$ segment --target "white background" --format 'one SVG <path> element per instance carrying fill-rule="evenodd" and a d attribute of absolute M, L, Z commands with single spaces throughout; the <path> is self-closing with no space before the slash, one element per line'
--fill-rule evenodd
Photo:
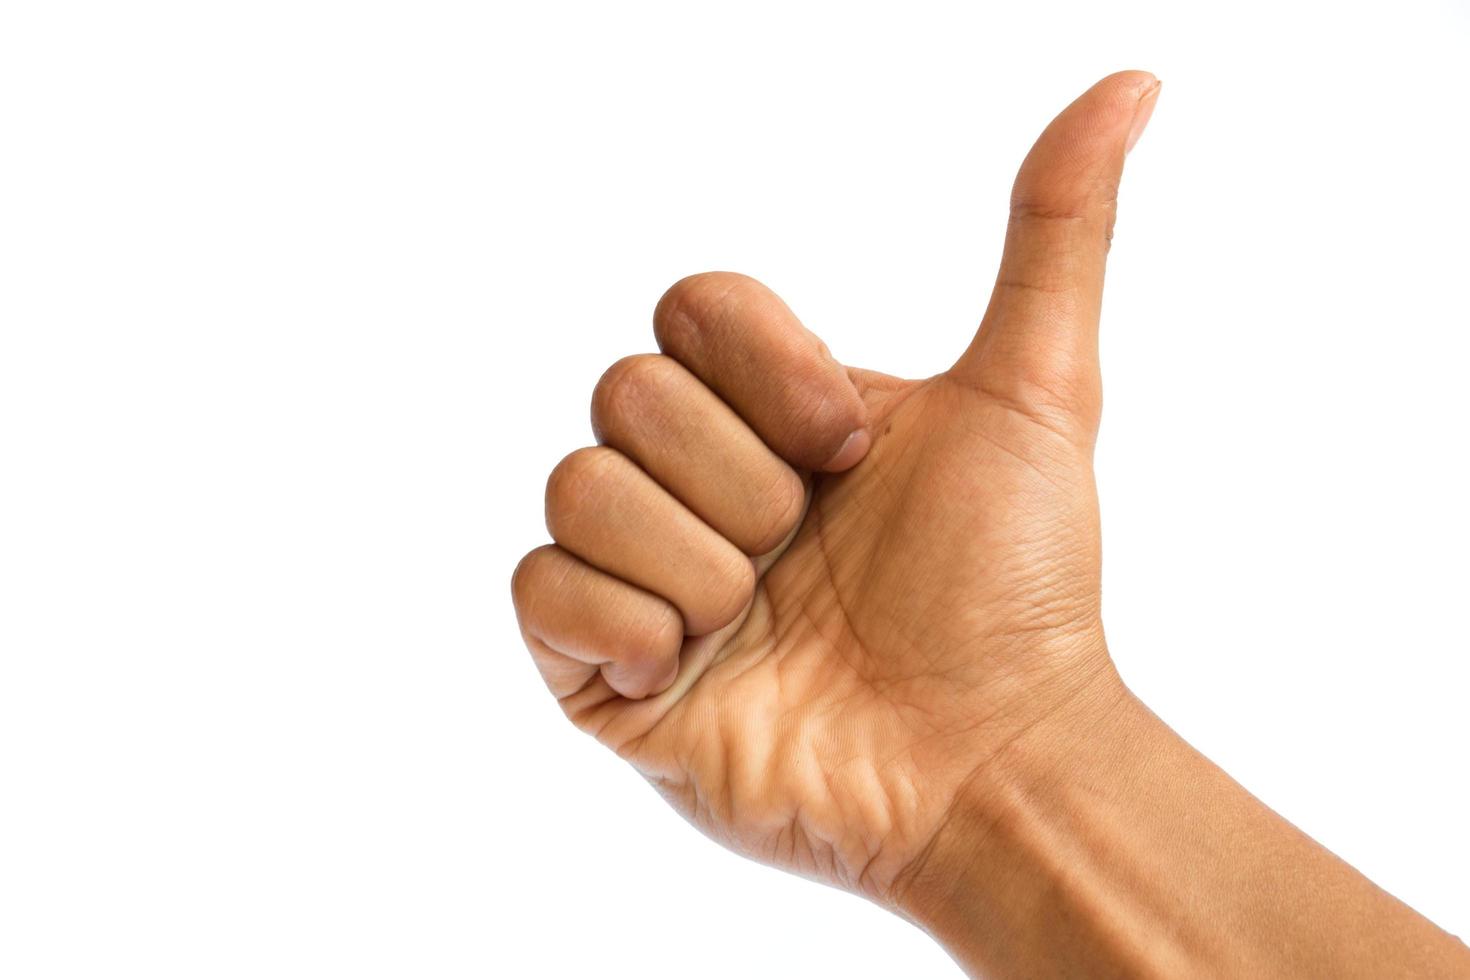
<path fill-rule="evenodd" d="M 663 287 L 693 270 L 732 268 L 766 279 L 847 362 L 917 376 L 943 369 L 964 346 L 990 288 L 1014 166 L 1047 120 L 1096 78 L 1125 66 L 1154 70 L 1164 93 L 1125 177 L 1103 329 L 1108 405 L 1098 457 L 1106 537 L 1106 624 L 1123 675 L 1168 721 L 1281 812 L 1448 929 L 1470 934 L 1467 450 L 1470 15 L 1464 2 L 1296 5 L 1062 4 L 70 3 L 48 0 L 0 7 L 0 973 L 8 977 L 953 977 L 957 971 L 923 934 L 864 902 L 727 855 L 681 821 L 622 763 L 564 722 L 519 645 L 507 582 L 518 555 L 540 542 L 543 475 L 562 454 L 588 441 L 587 393 L 607 363 L 652 345 L 648 315 Z"/>

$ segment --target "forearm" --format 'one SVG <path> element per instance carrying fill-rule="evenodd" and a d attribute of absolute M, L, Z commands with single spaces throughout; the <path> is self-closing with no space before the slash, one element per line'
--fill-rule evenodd
<path fill-rule="evenodd" d="M 1263 805 L 1170 730 L 1118 683 L 1069 706 L 1065 716 L 1020 738 L 969 782 L 927 855 L 915 865 L 899 896 L 903 911 L 934 934 L 972 974 L 1002 976 L 1063 975 L 1470 976 L 1470 950 L 1389 895 Z"/>

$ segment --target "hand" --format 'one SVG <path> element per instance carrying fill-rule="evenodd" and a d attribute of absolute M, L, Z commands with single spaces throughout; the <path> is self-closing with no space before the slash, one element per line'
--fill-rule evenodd
<path fill-rule="evenodd" d="M 892 903 L 896 885 L 930 845 L 960 793 L 1018 734 L 1050 726 L 1068 702 L 1122 697 L 1099 619 L 1100 541 L 1091 457 L 1101 407 L 1096 327 L 1123 159 L 1148 119 L 1160 86 L 1147 72 L 1121 72 L 1101 81 L 1063 112 L 1042 135 L 1019 171 L 1000 273 L 978 334 L 952 369 L 927 380 L 911 381 L 839 365 L 772 292 L 743 276 L 714 272 L 681 280 L 658 303 L 654 329 L 663 355 L 636 355 L 614 364 L 593 392 L 593 424 L 602 445 L 570 454 L 550 475 L 546 521 L 556 544 L 531 552 L 515 571 L 513 592 L 526 643 L 569 718 L 631 762 L 708 835 L 745 854 Z"/>
<path fill-rule="evenodd" d="M 1123 687 L 1106 650 L 1099 613 L 1100 534 L 1090 458 L 1101 410 L 1096 327 L 1122 160 L 1148 120 L 1159 85 L 1148 73 L 1122 72 L 1099 82 L 1051 123 L 1020 168 L 999 276 L 978 334 L 951 370 L 920 382 L 839 366 L 773 293 L 747 277 L 710 273 L 676 283 L 654 311 L 661 356 L 632 356 L 612 366 L 593 393 L 593 424 L 603 446 L 572 453 L 550 476 L 546 521 L 557 544 L 530 553 L 512 583 L 525 642 L 568 716 L 636 766 L 705 833 L 747 855 L 862 893 L 925 927 L 972 976 L 1470 976 L 1470 950 L 1363 877 L 1259 802 L 1170 730 Z"/>

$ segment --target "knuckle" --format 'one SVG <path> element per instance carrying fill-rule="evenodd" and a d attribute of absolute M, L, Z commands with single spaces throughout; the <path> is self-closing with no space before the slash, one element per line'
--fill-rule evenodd
<path fill-rule="evenodd" d="M 524 629 L 531 629 L 533 623 L 539 620 L 549 604 L 554 607 L 556 597 L 565 581 L 567 570 L 565 556 L 556 545 L 544 545 L 533 550 L 524 556 L 513 571 L 511 581 L 512 602 L 518 618 Z"/>
<path fill-rule="evenodd" d="M 511 589 L 513 601 L 518 607 L 524 606 L 531 595 L 535 590 L 537 582 L 543 577 L 547 557 L 546 552 L 551 546 L 547 545 L 533 550 L 521 558 L 511 575 Z"/>
<path fill-rule="evenodd" d="M 666 349 L 689 350 L 701 333 L 718 329 L 730 320 L 730 311 L 738 306 L 742 298 L 761 288 L 755 280 L 741 274 L 728 272 L 705 272 L 686 277 L 678 281 L 665 292 L 654 310 L 655 336 Z"/>
<path fill-rule="evenodd" d="M 587 447 L 572 452 L 556 465 L 548 478 L 546 490 L 546 518 L 548 527 L 554 537 L 575 525 L 578 515 L 596 500 L 617 462 L 619 456 L 615 451 L 601 447 Z"/>
<path fill-rule="evenodd" d="M 1122 171 L 1110 166 L 1091 166 L 1060 182 L 1054 173 L 1036 174 L 1024 168 L 1013 185 L 1010 201 L 1010 217 L 1022 220 L 1073 221 L 1092 219 L 1116 208 Z"/>
<path fill-rule="evenodd" d="M 1078 202 L 1050 201 L 1042 197 L 1033 196 L 1019 189 L 1010 203 L 1009 217 L 1012 222 L 1021 223 L 1041 221 L 1053 221 L 1074 222 L 1086 219 L 1089 215 L 1085 206 Z"/>
<path fill-rule="evenodd" d="M 594 389 L 592 399 L 592 417 L 594 429 L 601 438 L 607 430 L 617 428 L 620 423 L 647 411 L 662 398 L 674 380 L 677 365 L 667 356 L 653 354 L 639 354 L 622 358 L 605 371 Z"/>
<path fill-rule="evenodd" d="M 777 546 L 797 523 L 805 503 L 805 487 L 800 477 L 790 467 L 782 466 L 774 482 L 765 492 L 757 497 L 754 503 L 752 525 L 754 529 L 749 542 L 753 554 L 764 554 Z"/>
<path fill-rule="evenodd" d="M 756 577 L 753 563 L 741 553 L 738 561 L 732 561 L 726 569 L 722 570 L 723 597 L 725 602 L 712 610 L 712 619 L 715 629 L 721 628 L 735 619 L 750 601 L 754 593 Z"/>
<path fill-rule="evenodd" d="M 651 638 L 650 646 L 654 649 L 667 649 L 676 655 L 682 645 L 684 634 L 684 628 L 682 618 L 672 606 L 666 605 Z"/>
<path fill-rule="evenodd" d="M 1107 174 L 1098 177 L 1090 184 L 1060 192 L 1053 188 L 1034 188 L 1026 182 L 1017 182 L 1010 202 L 1009 219 L 1013 227 L 1026 229 L 1060 241 L 1062 236 L 1076 236 L 1082 241 L 1094 241 L 1106 250 L 1111 241 L 1117 210 L 1119 182 L 1116 175 Z"/>
<path fill-rule="evenodd" d="M 643 672 L 656 672 L 666 664 L 670 657 L 677 655 L 684 636 L 682 620 L 674 609 L 666 605 L 655 614 L 647 617 L 641 622 L 626 631 L 621 638 L 621 649 L 614 654 L 614 659 L 631 669 Z"/>

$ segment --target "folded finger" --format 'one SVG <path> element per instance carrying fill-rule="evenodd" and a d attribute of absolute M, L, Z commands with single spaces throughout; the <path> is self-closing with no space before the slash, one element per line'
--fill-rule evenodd
<path fill-rule="evenodd" d="M 688 635 L 703 635 L 726 625 L 744 609 L 752 594 L 755 575 L 751 560 L 621 453 L 606 447 L 593 447 L 572 452 L 553 471 L 547 485 L 546 506 L 547 525 L 556 543 L 591 565 L 667 600 L 680 611 Z"/>
<path fill-rule="evenodd" d="M 661 355 L 637 355 L 622 359 L 606 372 L 593 394 L 592 424 L 600 441 L 630 457 L 666 489 L 723 536 L 750 555 L 762 554 L 778 546 L 801 517 L 806 491 L 799 475 L 769 448 L 734 411 L 677 361 Z"/>
<path fill-rule="evenodd" d="M 661 349 L 686 367 L 735 410 L 775 452 L 798 468 L 838 472 L 858 463 L 870 446 L 866 407 L 844 369 L 771 290 L 751 278 L 731 273 L 707 273 L 686 278 L 670 288 L 655 309 L 655 333 Z"/>
<path fill-rule="evenodd" d="M 550 689 L 559 698 L 579 691 L 600 671 L 614 690 L 629 698 L 642 698 L 665 690 L 677 675 L 683 628 L 678 612 L 667 601 L 591 567 L 554 544 L 537 549 L 523 558 L 512 579 L 512 592 L 523 635 Z"/>

